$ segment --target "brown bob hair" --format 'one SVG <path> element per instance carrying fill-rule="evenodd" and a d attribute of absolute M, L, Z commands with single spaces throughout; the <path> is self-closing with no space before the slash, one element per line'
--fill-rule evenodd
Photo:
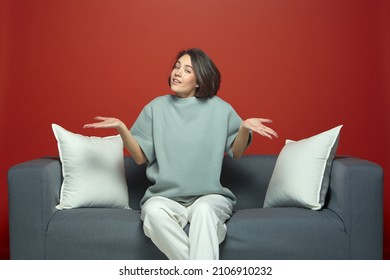
<path fill-rule="evenodd" d="M 188 54 L 191 58 L 191 62 L 194 70 L 197 83 L 200 86 L 196 88 L 195 96 L 201 98 L 207 97 L 210 98 L 217 94 L 220 87 L 221 77 L 219 70 L 208 55 L 200 49 L 196 48 L 191 49 L 183 50 L 178 53 L 176 57 L 175 63 L 172 69 L 174 68 L 176 63 L 182 56 Z M 168 80 L 169 86 L 171 86 L 171 81 L 169 77 Z"/>

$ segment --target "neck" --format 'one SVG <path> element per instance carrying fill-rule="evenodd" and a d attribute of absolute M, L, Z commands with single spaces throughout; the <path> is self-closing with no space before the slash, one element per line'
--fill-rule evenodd
<path fill-rule="evenodd" d="M 179 98 L 190 98 L 195 96 L 195 92 L 192 92 L 187 94 L 183 93 L 175 93 L 175 96 Z"/>

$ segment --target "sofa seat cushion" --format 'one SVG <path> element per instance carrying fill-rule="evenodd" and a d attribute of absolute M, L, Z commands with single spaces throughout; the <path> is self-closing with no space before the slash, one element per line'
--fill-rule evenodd
<path fill-rule="evenodd" d="M 75 209 L 57 211 L 51 219 L 46 232 L 46 259 L 154 259 L 166 259 L 165 257 L 143 233 L 142 222 L 140 219 L 140 211 L 123 209 L 95 208 L 81 208 Z"/>
<path fill-rule="evenodd" d="M 348 237 L 344 229 L 344 224 L 336 214 L 329 210 L 325 209 L 318 211 L 300 208 L 259 208 L 255 209 L 245 209 L 236 211 L 227 224 L 227 235 L 225 240 L 221 245 L 221 259 L 344 259 L 349 258 Z"/>
<path fill-rule="evenodd" d="M 220 247 L 220 259 L 345 259 L 349 257 L 348 239 L 342 222 L 336 214 L 329 210 L 325 209 L 318 211 L 296 208 L 257 208 L 237 210 L 227 223 L 227 237 Z M 167 259 L 143 233 L 139 210 L 91 208 L 81 208 L 58 211 L 52 217 L 46 231 L 46 259 Z"/>

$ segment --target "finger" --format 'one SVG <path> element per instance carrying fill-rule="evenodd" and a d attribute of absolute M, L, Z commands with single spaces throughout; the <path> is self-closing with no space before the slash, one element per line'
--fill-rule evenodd
<path fill-rule="evenodd" d="M 82 127 L 85 128 L 93 128 L 94 126 L 94 124 L 86 124 Z"/>
<path fill-rule="evenodd" d="M 272 129 L 268 127 L 264 126 L 264 131 L 265 131 L 269 134 L 273 135 L 274 137 L 278 138 L 278 136 L 277 132 Z"/>
<path fill-rule="evenodd" d="M 272 135 L 276 138 L 278 137 L 277 133 L 273 131 L 274 130 L 269 131 L 263 128 L 264 129 L 256 129 L 252 130 L 259 134 L 268 138 L 272 139 Z"/>
<path fill-rule="evenodd" d="M 89 124 L 82 126 L 85 128 L 111 128 L 112 126 L 108 124 L 98 123 L 92 123 L 94 124 Z"/>
<path fill-rule="evenodd" d="M 258 128 L 254 128 L 251 130 L 261 135 L 262 136 L 270 137 L 269 134 L 268 134 L 262 129 Z"/>
<path fill-rule="evenodd" d="M 272 140 L 272 136 L 267 133 L 263 131 L 262 130 L 261 135 L 268 138 Z"/>
<path fill-rule="evenodd" d="M 264 132 L 263 135 L 264 136 L 265 136 L 270 139 L 272 140 L 273 138 L 271 137 L 273 136 L 268 133 Z"/>
<path fill-rule="evenodd" d="M 103 121 L 109 118 L 105 117 L 99 116 L 97 116 L 93 118 L 96 120 L 98 120 Z"/>
<path fill-rule="evenodd" d="M 268 123 L 272 123 L 273 121 L 269 119 L 258 118 L 259 121 L 263 123 L 263 122 Z"/>

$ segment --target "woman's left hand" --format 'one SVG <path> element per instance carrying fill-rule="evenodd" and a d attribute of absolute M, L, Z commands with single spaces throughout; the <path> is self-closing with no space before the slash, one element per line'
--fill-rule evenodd
<path fill-rule="evenodd" d="M 279 135 L 272 129 L 264 125 L 263 123 L 272 123 L 272 120 L 268 119 L 258 118 L 250 118 L 243 121 L 242 126 L 248 129 L 258 133 L 261 135 L 270 138 L 271 140 L 273 135 L 276 139 Z"/>

